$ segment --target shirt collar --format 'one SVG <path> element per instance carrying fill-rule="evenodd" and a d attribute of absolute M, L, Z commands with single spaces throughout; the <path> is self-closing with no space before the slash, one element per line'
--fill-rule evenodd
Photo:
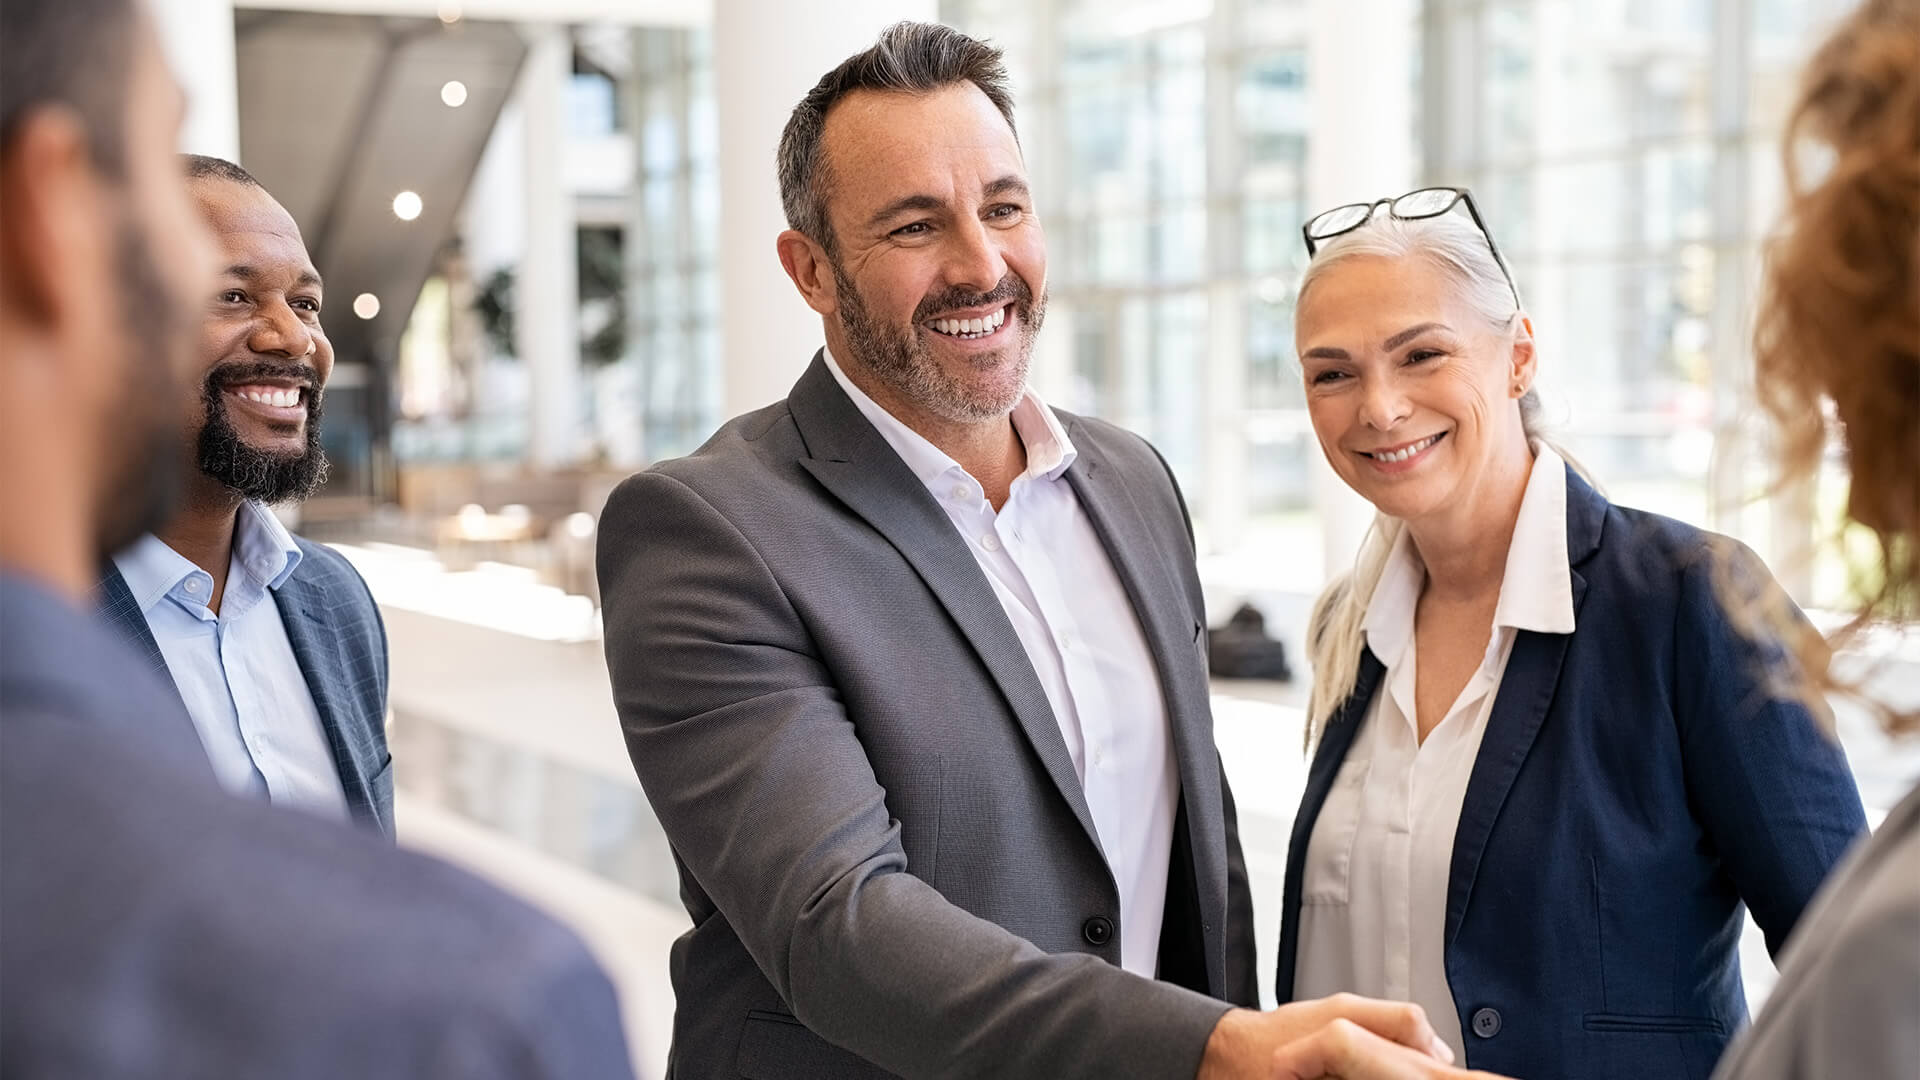
<path fill-rule="evenodd" d="M 1566 528 L 1566 476 L 1564 462 L 1551 447 L 1539 444 L 1508 551 L 1493 627 L 1569 635 L 1575 628 Z M 1393 666 L 1401 656 L 1412 634 L 1416 607 L 1425 579 L 1425 569 L 1409 531 L 1402 529 L 1367 606 L 1363 627 L 1370 649 L 1381 662 Z"/>
<path fill-rule="evenodd" d="M 238 568 L 267 589 L 277 589 L 294 573 L 304 556 L 293 537 L 264 504 L 248 500 L 241 504 L 236 520 L 235 543 L 230 568 Z M 140 610 L 144 613 L 195 574 L 210 578 L 204 571 L 152 534 L 147 534 L 112 558 Z"/>
<path fill-rule="evenodd" d="M 829 349 L 823 349 L 826 366 L 839 386 L 912 471 L 929 489 L 936 489 L 942 477 L 955 470 L 964 471 L 956 461 L 873 400 L 847 377 Z M 1028 457 L 1024 475 L 1036 479 L 1055 480 L 1077 459 L 1077 452 L 1055 414 L 1031 388 L 1025 389 L 1010 418 Z"/>
<path fill-rule="evenodd" d="M 277 590 L 295 571 L 305 556 L 291 534 L 265 504 L 252 500 L 242 503 L 237 517 L 234 554 L 234 562 L 267 588 Z"/>

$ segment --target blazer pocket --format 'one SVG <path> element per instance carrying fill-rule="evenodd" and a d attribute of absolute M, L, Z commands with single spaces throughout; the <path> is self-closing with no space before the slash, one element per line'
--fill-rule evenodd
<path fill-rule="evenodd" d="M 752 1009 L 747 1014 L 736 1059 L 736 1071 L 741 1080 L 856 1080 L 863 1078 L 880 1078 L 889 1075 L 871 1063 L 822 1039 L 789 1014 Z"/>
<path fill-rule="evenodd" d="M 1702 1033 L 1725 1034 L 1726 1025 L 1710 1017 L 1605 1013 L 1589 1013 L 1584 1015 L 1584 1027 L 1588 1032 L 1605 1032 L 1666 1034 Z"/>
<path fill-rule="evenodd" d="M 1361 815 L 1365 785 L 1369 772 L 1370 758 L 1356 758 L 1350 755 L 1340 769 L 1309 835 L 1304 866 L 1302 904 L 1344 905 L 1350 902 L 1352 862 Z"/>

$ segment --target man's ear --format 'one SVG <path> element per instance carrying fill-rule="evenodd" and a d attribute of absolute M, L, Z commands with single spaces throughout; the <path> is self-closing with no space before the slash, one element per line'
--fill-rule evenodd
<path fill-rule="evenodd" d="M 45 329 L 75 318 L 97 318 L 103 298 L 97 295 L 101 283 L 89 278 L 112 266 L 110 244 L 112 215 L 93 162 L 83 122 L 69 107 L 53 105 L 34 109 L 18 123 L 0 166 L 0 204 L 6 207 L 6 227 L 0 230 L 0 301 L 10 317 Z"/>
<path fill-rule="evenodd" d="M 776 242 L 778 255 L 783 268 L 809 306 L 822 316 L 833 316 L 837 311 L 837 285 L 828 256 L 823 247 L 810 237 L 796 230 L 789 229 L 780 234 Z"/>

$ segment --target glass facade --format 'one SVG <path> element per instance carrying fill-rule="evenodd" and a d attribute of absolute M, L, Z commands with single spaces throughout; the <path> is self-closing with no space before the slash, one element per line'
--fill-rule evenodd
<path fill-rule="evenodd" d="M 1382 73 L 1406 72 L 1418 122 L 1408 138 L 1422 182 L 1472 186 L 1514 268 L 1543 350 L 1542 387 L 1556 435 L 1621 501 L 1733 532 L 1776 556 L 1805 541 L 1805 516 L 1753 508 L 1766 474 L 1747 414 L 1748 325 L 1762 232 L 1778 211 L 1777 136 L 1804 44 L 1847 5 L 1834 0 L 1430 0 L 1410 7 L 1418 26 L 1411 55 L 1377 57 Z M 1313 4 L 1302 0 L 1217 0 L 1213 3 L 947 0 L 944 19 L 1007 48 L 1050 241 L 1053 306 L 1071 335 L 1072 380 L 1062 404 L 1127 424 L 1154 440 L 1180 475 L 1203 529 L 1224 510 L 1247 520 L 1234 543 L 1259 546 L 1289 533 L 1261 527 L 1312 519 L 1311 440 L 1292 346 L 1291 303 L 1305 255 L 1300 245 L 1313 110 L 1340 106 L 1312 100 Z M 1331 127 L 1343 139 L 1399 138 L 1402 134 Z M 1783 518 L 1796 534 L 1775 535 Z"/>

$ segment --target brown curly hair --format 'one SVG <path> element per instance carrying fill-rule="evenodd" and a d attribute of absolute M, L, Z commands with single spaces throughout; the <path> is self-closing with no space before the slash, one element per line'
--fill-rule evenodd
<path fill-rule="evenodd" d="M 1784 151 L 1788 196 L 1783 229 L 1770 244 L 1755 333 L 1756 395 L 1778 430 L 1782 487 L 1813 478 L 1833 424 L 1844 447 L 1852 476 L 1847 516 L 1870 531 L 1878 544 L 1884 577 L 1851 624 L 1824 642 L 1808 631 L 1789 632 L 1813 688 L 1845 689 L 1828 670 L 1828 650 L 1876 618 L 1912 616 L 1920 589 L 1920 0 L 1864 0 L 1812 57 L 1788 123 Z M 1890 728 L 1920 728 L 1920 713 L 1886 714 Z"/>

